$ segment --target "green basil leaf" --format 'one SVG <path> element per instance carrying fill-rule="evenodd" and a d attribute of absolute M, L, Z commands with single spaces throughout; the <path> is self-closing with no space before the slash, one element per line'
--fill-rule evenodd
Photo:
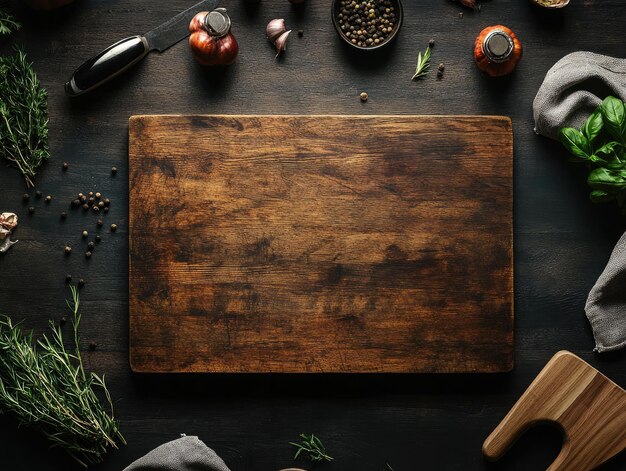
<path fill-rule="evenodd" d="M 581 159 L 588 160 L 590 155 L 589 143 L 587 139 L 579 130 L 572 128 L 563 128 L 560 132 L 560 139 L 562 143 L 572 154 Z"/>
<path fill-rule="evenodd" d="M 602 154 L 609 155 L 613 153 L 615 148 L 615 147 L 620 145 L 619 143 L 615 141 L 611 141 L 596 150 L 595 154 Z"/>
<path fill-rule="evenodd" d="M 604 159 L 594 154 L 589 157 L 589 161 L 599 164 L 608 164 L 608 162 Z"/>
<path fill-rule="evenodd" d="M 587 180 L 590 187 L 595 190 L 601 190 L 610 193 L 614 193 L 626 189 L 626 170 L 622 169 L 618 170 L 613 170 L 602 167 L 593 170 L 590 173 Z"/>
<path fill-rule="evenodd" d="M 626 142 L 626 111 L 624 103 L 620 99 L 610 96 L 604 100 L 600 106 L 600 110 L 602 114 L 605 126 L 611 135 L 620 142 Z"/>
<path fill-rule="evenodd" d="M 601 133 L 604 124 L 602 114 L 598 108 L 594 113 L 591 114 L 582 127 L 582 131 L 586 138 L 591 142 Z"/>
<path fill-rule="evenodd" d="M 609 202 L 615 199 L 615 195 L 599 190 L 595 190 L 590 193 L 590 198 L 592 202 L 597 203 L 604 203 Z"/>

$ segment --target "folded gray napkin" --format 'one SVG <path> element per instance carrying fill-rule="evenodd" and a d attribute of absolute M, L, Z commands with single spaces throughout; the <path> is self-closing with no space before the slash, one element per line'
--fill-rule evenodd
<path fill-rule="evenodd" d="M 604 271 L 590 293 L 585 308 L 587 316 L 591 324 L 596 342 L 596 351 L 601 352 L 611 351 L 626 347 L 626 232 L 617 244 Z"/>
<path fill-rule="evenodd" d="M 553 139 L 558 139 L 559 131 L 562 127 L 571 127 L 580 128 L 586 119 L 597 107 L 606 96 L 613 95 L 626 101 L 626 59 L 615 58 L 588 52 L 581 51 L 572 53 L 562 58 L 548 71 L 533 103 L 533 111 L 535 123 L 535 132 Z"/>
<path fill-rule="evenodd" d="M 228 467 L 218 455 L 195 436 L 183 436 L 182 438 L 166 443 L 153 450 L 124 469 L 124 471 L 229 471 Z"/>

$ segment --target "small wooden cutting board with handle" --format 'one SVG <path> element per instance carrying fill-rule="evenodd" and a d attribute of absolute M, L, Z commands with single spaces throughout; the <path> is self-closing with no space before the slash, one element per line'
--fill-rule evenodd
<path fill-rule="evenodd" d="M 130 119 L 130 355 L 133 371 L 150 372 L 498 372 L 511 370 L 513 361 L 512 172 L 512 132 L 510 119 L 499 117 L 393 116 L 137 116 Z"/>
<path fill-rule="evenodd" d="M 560 427 L 565 435 L 561 452 L 547 471 L 591 471 L 626 449 L 626 392 L 617 385 L 581 359 L 570 352 L 563 351 L 556 354 L 544 368 L 504 419 L 486 440 L 483 446 L 483 453 L 488 459 L 495 460 L 501 457 L 526 430 L 539 422 L 550 422 Z"/>

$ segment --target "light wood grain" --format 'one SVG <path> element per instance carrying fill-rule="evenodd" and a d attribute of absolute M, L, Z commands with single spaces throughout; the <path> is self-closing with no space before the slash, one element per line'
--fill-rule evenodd
<path fill-rule="evenodd" d="M 482 445 L 485 456 L 493 460 L 500 458 L 515 441 L 530 427 L 539 422 L 550 422 L 556 424 L 563 430 L 564 438 L 562 450 L 547 471 L 588 471 L 596 468 L 622 451 L 626 448 L 626 392 L 591 366 L 570 352 L 563 351 L 556 354 L 540 373 L 509 413 Z"/>
<path fill-rule="evenodd" d="M 497 117 L 211 116 L 143 116 L 130 119 L 130 355 L 134 371 L 257 372 L 487 372 L 511 370 L 513 357 L 512 194 L 512 141 L 510 119 Z"/>

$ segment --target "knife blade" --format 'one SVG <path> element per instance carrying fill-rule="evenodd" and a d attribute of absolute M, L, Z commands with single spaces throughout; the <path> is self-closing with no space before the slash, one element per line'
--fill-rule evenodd
<path fill-rule="evenodd" d="M 194 16 L 201 11 L 211 11 L 219 5 L 219 0 L 203 0 L 190 8 L 180 13 L 151 31 L 141 35 L 137 35 L 126 38 L 108 47 L 81 65 L 72 75 L 65 85 L 65 93 L 71 97 L 79 96 L 96 88 L 127 70 L 143 59 L 149 52 L 154 50 L 162 52 L 189 36 L 189 23 Z"/>

